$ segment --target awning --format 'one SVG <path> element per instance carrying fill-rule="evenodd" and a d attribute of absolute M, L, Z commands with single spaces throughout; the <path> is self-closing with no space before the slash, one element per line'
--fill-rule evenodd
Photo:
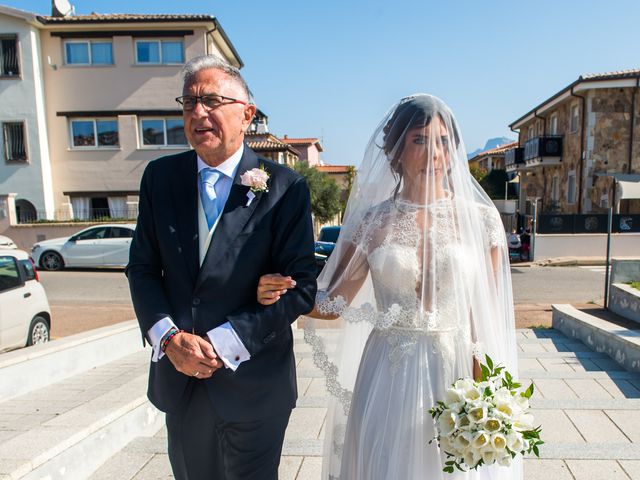
<path fill-rule="evenodd" d="M 627 199 L 640 199 L 640 181 L 617 181 L 617 196 L 620 200 Z"/>

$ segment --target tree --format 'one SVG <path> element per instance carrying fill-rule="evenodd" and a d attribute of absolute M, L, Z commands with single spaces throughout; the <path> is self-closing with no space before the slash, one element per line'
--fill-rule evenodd
<path fill-rule="evenodd" d="M 304 177 L 310 189 L 311 203 L 312 212 L 315 218 L 323 223 L 330 220 L 341 211 L 340 190 L 335 181 L 329 177 L 326 173 L 320 172 L 314 168 L 309 166 L 307 162 L 299 162 L 294 166 L 294 170 Z"/>
<path fill-rule="evenodd" d="M 475 178 L 475 180 L 480 184 L 487 175 L 487 171 L 483 168 L 476 166 L 469 166 L 471 175 Z"/>
<path fill-rule="evenodd" d="M 505 170 L 497 169 L 493 169 L 481 180 L 479 182 L 489 197 L 493 199 L 505 199 L 505 186 L 509 186 L 508 182 L 509 178 Z M 516 196 L 512 185 L 509 192 L 509 196 Z"/>

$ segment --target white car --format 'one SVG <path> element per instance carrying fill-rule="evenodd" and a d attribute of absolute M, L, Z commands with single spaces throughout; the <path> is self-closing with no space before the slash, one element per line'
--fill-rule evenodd
<path fill-rule="evenodd" d="M 126 267 L 129 257 L 129 249 L 135 228 L 135 224 L 104 224 L 87 228 L 71 236 L 42 241 L 34 244 L 31 255 L 36 265 L 45 270 L 59 270 L 63 268 L 84 267 Z"/>
<path fill-rule="evenodd" d="M 26 252 L 15 249 L 0 249 L 0 351 L 47 342 L 50 338 L 51 320 L 50 308 L 46 294 L 38 279 L 37 270 Z"/>
<path fill-rule="evenodd" d="M 0 249 L 17 249 L 17 245 L 15 244 L 13 240 L 8 237 L 1 235 L 0 236 Z"/>

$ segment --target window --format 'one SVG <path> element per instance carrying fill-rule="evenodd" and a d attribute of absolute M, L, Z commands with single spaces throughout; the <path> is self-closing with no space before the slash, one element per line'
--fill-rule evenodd
<path fill-rule="evenodd" d="M 20 260 L 17 262 L 21 265 L 24 272 L 26 281 L 33 280 L 38 280 L 38 276 L 33 263 L 29 258 L 25 260 Z"/>
<path fill-rule="evenodd" d="M 572 107 L 571 105 L 570 116 L 570 131 L 573 132 L 577 132 L 578 128 L 579 120 L 579 109 L 578 105 L 573 105 Z"/>
<path fill-rule="evenodd" d="M 111 227 L 109 237 L 112 238 L 132 238 L 134 233 L 133 229 L 121 227 Z"/>
<path fill-rule="evenodd" d="M 11 77 L 18 76 L 20 72 L 18 54 L 18 43 L 16 35 L 0 35 L 0 76 L 6 76 Z"/>
<path fill-rule="evenodd" d="M 530 126 L 529 126 L 527 134 L 528 134 L 528 138 L 529 140 L 535 137 L 535 125 L 533 124 Z"/>
<path fill-rule="evenodd" d="M 71 144 L 73 148 L 88 148 L 119 147 L 118 128 L 118 124 L 117 119 L 78 119 L 76 120 L 71 120 Z"/>
<path fill-rule="evenodd" d="M 136 63 L 141 64 L 179 64 L 184 63 L 184 49 L 182 40 L 138 40 L 136 43 Z"/>
<path fill-rule="evenodd" d="M 64 45 L 65 47 L 65 63 L 69 65 L 112 65 L 113 61 L 112 42 L 103 40 L 97 41 L 88 41 L 66 41 Z"/>
<path fill-rule="evenodd" d="M 184 132 L 184 124 L 182 118 L 148 118 L 140 120 L 140 127 L 142 142 L 142 146 L 187 146 L 187 141 Z"/>
<path fill-rule="evenodd" d="M 6 162 L 27 162 L 27 156 L 25 128 L 24 122 L 9 122 L 7 123 L 3 123 L 3 127 L 4 149 Z"/>
<path fill-rule="evenodd" d="M 0 292 L 5 291 L 20 286 L 22 283 L 15 258 L 11 256 L 2 256 L 0 259 Z"/>
<path fill-rule="evenodd" d="M 576 185 L 576 178 L 575 171 L 571 171 L 568 176 L 567 195 L 567 204 L 571 204 L 575 203 Z"/>
<path fill-rule="evenodd" d="M 86 240 L 91 240 L 102 239 L 107 237 L 107 233 L 108 227 L 98 227 L 81 232 L 72 237 L 75 241 Z"/>
<path fill-rule="evenodd" d="M 552 135 L 556 135 L 557 133 L 557 123 L 558 117 L 555 113 L 549 117 L 549 134 Z"/>

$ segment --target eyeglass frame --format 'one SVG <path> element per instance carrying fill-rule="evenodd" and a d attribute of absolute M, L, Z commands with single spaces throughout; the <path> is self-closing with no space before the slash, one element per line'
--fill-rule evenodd
<path fill-rule="evenodd" d="M 186 95 L 180 96 L 175 98 L 175 101 L 181 105 L 183 111 L 189 112 L 194 111 L 199 103 L 207 110 L 212 110 L 221 106 L 226 105 L 237 103 L 244 105 L 250 105 L 250 103 L 248 102 L 214 93 L 202 95 Z M 212 96 L 218 97 L 224 100 L 228 101 L 224 103 L 221 102 L 219 105 L 213 107 L 209 107 L 204 104 L 203 99 L 206 97 L 214 97 Z M 195 104 L 193 108 L 186 110 L 184 107 L 184 98 L 191 98 L 195 99 Z"/>

